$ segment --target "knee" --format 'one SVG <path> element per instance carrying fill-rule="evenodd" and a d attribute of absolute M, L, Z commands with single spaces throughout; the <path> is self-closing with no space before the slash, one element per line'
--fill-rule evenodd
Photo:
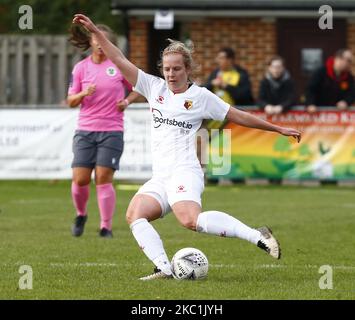
<path fill-rule="evenodd" d="M 96 175 L 95 176 L 95 183 L 98 185 L 112 183 L 113 181 L 113 179 L 111 175 L 107 174 L 98 174 Z"/>
<path fill-rule="evenodd" d="M 126 221 L 128 225 L 130 225 L 135 221 L 140 218 L 142 218 L 142 217 L 138 215 L 136 211 L 129 208 L 128 208 L 126 212 Z"/>
<path fill-rule="evenodd" d="M 183 226 L 188 229 L 194 231 L 196 231 L 196 226 L 197 222 L 196 219 L 192 218 L 193 217 L 190 217 L 186 218 L 179 222 L 183 225 L 181 226 Z"/>
<path fill-rule="evenodd" d="M 91 180 L 90 178 L 84 177 L 76 177 L 78 178 L 74 178 L 73 181 L 75 184 L 81 187 L 85 186 L 90 184 Z"/>
<path fill-rule="evenodd" d="M 125 216 L 127 224 L 129 225 L 134 221 L 133 216 L 133 214 L 131 210 L 127 210 L 126 213 L 126 218 Z"/>
<path fill-rule="evenodd" d="M 134 196 L 129 205 L 126 212 L 126 222 L 130 225 L 135 221 L 139 219 L 145 219 L 149 222 L 158 219 L 161 215 L 161 209 L 159 204 L 156 200 L 151 197 L 146 195 L 139 194 Z"/>

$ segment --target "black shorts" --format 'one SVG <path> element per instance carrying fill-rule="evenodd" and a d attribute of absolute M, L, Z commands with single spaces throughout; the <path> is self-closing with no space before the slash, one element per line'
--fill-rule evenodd
<path fill-rule="evenodd" d="M 82 167 L 93 168 L 97 166 L 109 167 L 115 170 L 119 170 L 119 164 L 124 145 L 123 138 L 123 132 L 119 131 L 97 132 L 78 130 L 75 133 L 73 140 L 73 149 L 74 157 L 71 168 Z"/>

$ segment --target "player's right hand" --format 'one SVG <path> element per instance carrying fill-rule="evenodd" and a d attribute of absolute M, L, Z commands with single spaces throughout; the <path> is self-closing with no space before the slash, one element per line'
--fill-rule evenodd
<path fill-rule="evenodd" d="M 75 14 L 72 22 L 76 24 L 80 24 L 84 26 L 89 32 L 94 33 L 99 31 L 99 30 L 93 22 L 86 16 L 82 14 Z"/>
<path fill-rule="evenodd" d="M 87 96 L 91 96 L 96 90 L 96 85 L 94 84 L 92 84 L 88 86 L 84 91 L 84 95 Z"/>

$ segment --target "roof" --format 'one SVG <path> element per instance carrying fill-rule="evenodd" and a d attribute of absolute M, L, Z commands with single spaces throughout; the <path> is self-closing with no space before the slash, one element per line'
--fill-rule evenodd
<path fill-rule="evenodd" d="M 332 9 L 345 10 L 355 10 L 355 0 L 331 0 L 327 1 L 321 0 L 218 0 L 178 0 L 180 1 L 172 0 L 111 0 L 111 8 L 118 10 L 147 9 L 187 9 L 210 10 L 226 10 L 230 9 L 261 10 L 274 10 L 272 9 L 289 10 L 295 9 L 300 10 L 318 10 L 321 5 L 330 5 Z"/>

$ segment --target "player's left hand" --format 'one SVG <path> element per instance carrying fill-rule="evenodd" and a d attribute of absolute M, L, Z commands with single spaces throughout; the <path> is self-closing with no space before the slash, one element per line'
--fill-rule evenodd
<path fill-rule="evenodd" d="M 127 99 L 123 99 L 119 101 L 117 101 L 117 106 L 118 110 L 123 112 L 128 106 L 128 104 L 126 100 Z"/>
<path fill-rule="evenodd" d="M 287 128 L 281 127 L 279 133 L 285 136 L 291 136 L 293 137 L 297 140 L 298 144 L 301 140 L 301 132 L 295 129 L 291 128 Z"/>

